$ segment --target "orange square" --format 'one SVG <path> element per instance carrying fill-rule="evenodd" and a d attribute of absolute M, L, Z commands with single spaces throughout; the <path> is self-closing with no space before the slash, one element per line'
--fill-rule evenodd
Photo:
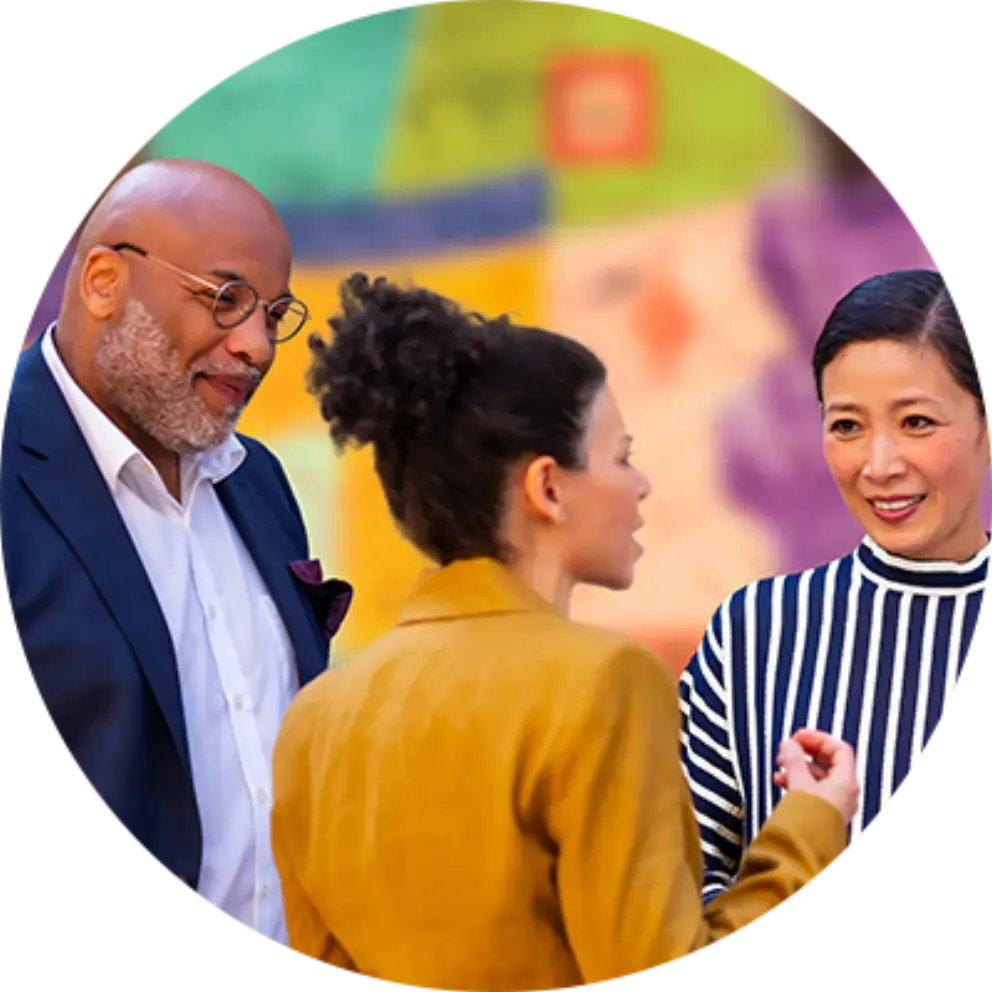
<path fill-rule="evenodd" d="M 558 58 L 548 67 L 546 94 L 547 151 L 551 162 L 559 164 L 625 164 L 643 162 L 651 151 L 652 130 L 652 67 L 646 59 L 636 56 L 584 56 Z"/>

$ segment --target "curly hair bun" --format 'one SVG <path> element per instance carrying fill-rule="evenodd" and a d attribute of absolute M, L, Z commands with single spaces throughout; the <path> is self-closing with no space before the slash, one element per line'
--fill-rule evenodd
<path fill-rule="evenodd" d="M 308 390 L 319 398 L 321 413 L 329 425 L 331 436 L 340 448 L 351 442 L 358 446 L 420 437 L 439 426 L 509 324 L 503 320 L 487 321 L 476 313 L 466 313 L 450 300 L 424 289 L 404 289 L 380 277 L 371 282 L 363 273 L 354 273 L 340 287 L 341 312 L 328 321 L 333 334 L 330 344 L 314 334 L 308 343 L 315 358 L 308 374 Z"/>

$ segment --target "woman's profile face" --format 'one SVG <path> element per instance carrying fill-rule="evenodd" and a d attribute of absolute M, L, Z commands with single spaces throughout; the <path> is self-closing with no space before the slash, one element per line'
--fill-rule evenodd
<path fill-rule="evenodd" d="M 567 565 L 575 581 L 619 589 L 629 588 L 633 580 L 635 563 L 644 551 L 633 536 L 642 524 L 638 503 L 650 493 L 649 481 L 631 462 L 631 441 L 613 393 L 604 385 L 591 404 L 585 452 L 586 464 L 582 470 L 568 473 L 567 516 L 559 536 Z"/>
<path fill-rule="evenodd" d="M 989 467 L 988 429 L 974 397 L 956 382 L 942 356 L 931 346 L 884 339 L 848 344 L 823 371 L 823 447 L 826 461 L 847 507 L 875 542 L 894 555 L 924 560 L 964 561 L 976 553 L 986 541 L 980 506 L 981 492 Z"/>

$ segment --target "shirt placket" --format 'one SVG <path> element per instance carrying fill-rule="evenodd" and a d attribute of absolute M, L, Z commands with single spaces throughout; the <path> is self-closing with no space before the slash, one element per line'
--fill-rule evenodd
<path fill-rule="evenodd" d="M 208 557 L 201 548 L 195 532 L 190 527 L 190 512 L 186 516 L 191 555 L 191 561 L 198 597 L 203 607 L 208 642 L 215 662 L 246 787 L 250 795 L 253 814 L 254 849 L 253 854 L 254 875 L 252 893 L 253 928 L 268 932 L 264 924 L 272 914 L 268 907 L 274 902 L 275 890 L 266 865 L 269 837 L 269 818 L 271 806 L 271 781 L 260 733 L 255 718 L 255 702 L 252 698 L 240 663 L 228 619 L 228 612 L 208 564 Z"/>

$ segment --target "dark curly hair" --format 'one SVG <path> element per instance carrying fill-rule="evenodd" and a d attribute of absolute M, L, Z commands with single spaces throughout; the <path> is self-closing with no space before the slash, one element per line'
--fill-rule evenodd
<path fill-rule="evenodd" d="M 948 370 L 961 387 L 975 398 L 981 417 L 985 416 L 984 400 L 974 359 L 958 313 L 941 275 L 932 270 L 901 270 L 874 276 L 857 285 L 835 305 L 814 348 L 813 369 L 818 400 L 823 403 L 822 380 L 824 370 L 849 343 L 887 339 L 932 346 L 941 356 Z"/>
<path fill-rule="evenodd" d="M 522 458 L 549 455 L 565 469 L 582 469 L 589 406 L 607 379 L 604 366 L 592 352 L 574 340 L 544 330 L 514 325 L 506 315 L 491 319 L 461 309 L 456 303 L 423 288 L 403 289 L 381 277 L 372 281 L 358 272 L 344 281 L 340 289 L 341 313 L 328 320 L 333 336 L 329 344 L 316 334 L 308 340 L 314 358 L 308 374 L 308 388 L 317 398 L 337 448 L 373 444 L 375 466 L 391 511 L 401 530 L 421 551 L 440 564 L 475 557 L 507 558 L 499 538 L 505 489 L 512 469 Z"/>

